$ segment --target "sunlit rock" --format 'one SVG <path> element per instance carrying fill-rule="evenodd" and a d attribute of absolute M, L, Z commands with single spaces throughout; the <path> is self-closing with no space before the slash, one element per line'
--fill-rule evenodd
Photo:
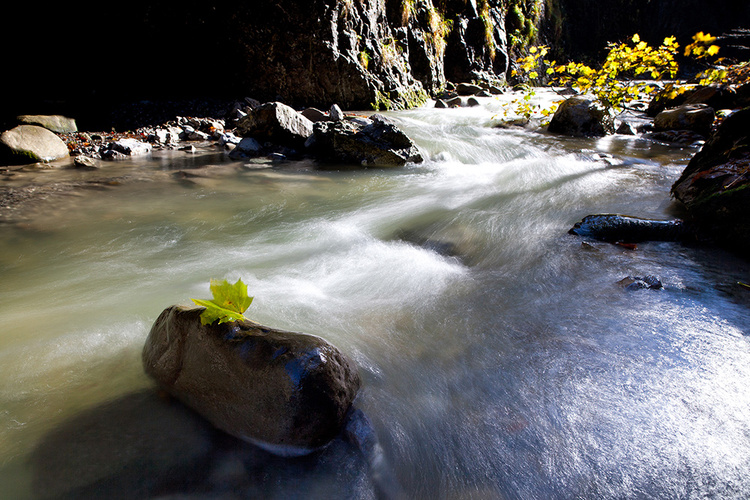
<path fill-rule="evenodd" d="M 13 163 L 33 163 L 41 161 L 50 161 L 70 156 L 65 142 L 52 132 L 45 128 L 34 125 L 21 125 L 0 134 L 0 155 Z"/>
<path fill-rule="evenodd" d="M 324 446 L 341 431 L 348 411 L 360 387 L 360 379 L 354 363 L 335 347 L 319 337 L 270 328 L 248 321 L 203 326 L 200 320 L 201 309 L 188 309 L 173 305 L 164 311 L 154 323 L 143 350 L 143 361 L 146 372 L 165 390 L 192 408 L 221 430 L 280 454 L 291 455 L 303 454 Z"/>
<path fill-rule="evenodd" d="M 313 133 L 313 123 L 292 108 L 280 102 L 270 102 L 262 105 L 254 109 L 237 123 L 237 132 L 245 137 L 252 137 L 260 141 L 269 141 L 276 144 L 294 147 L 303 147 L 305 140 Z"/>
<path fill-rule="evenodd" d="M 654 120 L 654 128 L 657 131 L 670 130 L 689 130 L 707 136 L 709 133 L 715 117 L 714 109 L 704 104 L 686 104 L 681 106 L 663 111 L 656 116 Z"/>
<path fill-rule="evenodd" d="M 78 131 L 76 121 L 72 118 L 59 115 L 22 115 L 17 117 L 19 123 L 27 125 L 38 125 L 56 133 L 72 133 Z"/>
<path fill-rule="evenodd" d="M 409 162 L 416 163 L 421 163 L 423 159 L 418 149 L 411 139 L 393 124 L 381 118 L 376 115 L 369 125 L 359 126 L 350 121 L 330 122 L 319 122 L 315 124 L 313 136 L 307 144 L 308 148 L 318 160 L 323 162 L 382 167 L 402 166 Z"/>
<path fill-rule="evenodd" d="M 611 109 L 605 106 L 597 100 L 582 96 L 574 96 L 563 101 L 555 113 L 548 127 L 550 132 L 573 136 L 602 136 L 614 133 L 614 114 Z"/>

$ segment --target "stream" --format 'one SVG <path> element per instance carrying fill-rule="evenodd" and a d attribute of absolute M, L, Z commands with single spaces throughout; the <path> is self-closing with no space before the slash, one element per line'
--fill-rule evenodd
<path fill-rule="evenodd" d="M 164 307 L 209 297 L 210 278 L 243 279 L 255 300 L 245 315 L 272 327 L 320 335 L 354 359 L 364 380 L 356 405 L 372 421 L 388 468 L 409 499 L 503 499 L 746 498 L 750 496 L 750 292 L 736 283 L 750 281 L 750 264 L 721 250 L 666 242 L 640 243 L 636 249 L 585 240 L 566 232 L 589 213 L 618 213 L 662 220 L 680 215 L 668 192 L 697 148 L 663 145 L 635 135 L 582 140 L 518 128 L 494 128 L 502 102 L 486 98 L 480 107 L 442 110 L 429 108 L 387 113 L 421 147 L 427 162 L 395 169 L 319 169 L 309 162 L 263 163 L 231 160 L 210 148 L 193 157 L 177 150 L 108 165 L 110 171 L 143 177 L 136 182 L 81 192 L 43 204 L 26 224 L 0 226 L 0 497 L 11 499 L 80 498 L 258 498 L 281 499 L 376 498 L 376 479 L 354 447 L 342 437 L 320 452 L 301 458 L 279 458 L 221 435 L 179 405 L 160 396 L 141 368 L 140 353 L 151 325 Z M 659 290 L 626 290 L 617 282 L 628 276 L 659 275 L 665 287 Z M 82 176 L 69 169 L 42 175 Z M 174 175 L 191 169 L 211 175 Z"/>

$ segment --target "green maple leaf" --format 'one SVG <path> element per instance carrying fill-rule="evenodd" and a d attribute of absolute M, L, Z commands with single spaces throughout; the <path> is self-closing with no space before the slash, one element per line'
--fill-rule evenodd
<path fill-rule="evenodd" d="M 218 280 L 212 279 L 210 282 L 210 289 L 213 295 L 213 300 L 191 299 L 195 304 L 206 308 L 201 314 L 201 324 L 206 325 L 211 324 L 218 320 L 219 324 L 234 321 L 246 320 L 243 314 L 252 302 L 254 298 L 247 295 L 247 287 L 240 278 L 233 286 L 226 280 Z"/>

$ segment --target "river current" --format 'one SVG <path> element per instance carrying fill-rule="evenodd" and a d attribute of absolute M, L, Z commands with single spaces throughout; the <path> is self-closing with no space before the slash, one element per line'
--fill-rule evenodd
<path fill-rule="evenodd" d="M 246 316 L 274 327 L 323 336 L 355 360 L 364 380 L 356 405 L 373 421 L 388 469 L 409 499 L 746 498 L 750 495 L 750 293 L 736 283 L 750 281 L 750 264 L 720 250 L 664 242 L 642 243 L 635 249 L 583 240 L 566 232 L 588 213 L 615 213 L 665 219 L 679 215 L 668 191 L 697 148 L 662 145 L 636 135 L 577 140 L 519 128 L 493 128 L 502 109 L 497 99 L 484 99 L 480 107 L 443 110 L 426 108 L 388 113 L 424 152 L 426 163 L 395 169 L 318 169 L 306 161 L 275 164 L 230 161 L 220 153 L 154 153 L 152 158 L 107 165 L 114 172 L 143 172 L 144 180 L 54 200 L 25 225 L 0 227 L 0 498 L 376 498 L 375 477 L 350 444 L 341 438 L 322 451 L 303 458 L 281 459 L 212 434 L 203 422 L 160 397 L 141 368 L 140 353 L 152 322 L 166 306 L 208 296 L 210 278 L 243 279 L 255 299 Z M 665 286 L 660 290 L 626 290 L 617 282 L 628 276 L 658 275 Z"/>

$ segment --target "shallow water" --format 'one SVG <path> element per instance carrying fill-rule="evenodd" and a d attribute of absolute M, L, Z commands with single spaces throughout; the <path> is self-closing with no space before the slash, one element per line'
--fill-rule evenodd
<path fill-rule="evenodd" d="M 324 451 L 302 459 L 278 459 L 212 433 L 203 422 L 157 398 L 140 364 L 140 351 L 152 322 L 166 306 L 208 296 L 209 278 L 243 279 L 256 299 L 246 315 L 264 324 L 323 336 L 356 360 L 365 382 L 357 403 L 373 422 L 389 465 L 409 498 L 743 498 L 750 495 L 750 355 L 748 317 L 750 294 L 736 283 L 750 280 L 750 265 L 722 251 L 667 243 L 643 243 L 635 251 L 598 242 L 588 247 L 566 231 L 586 214 L 607 212 L 666 219 L 675 213 L 668 190 L 696 149 L 661 146 L 638 137 L 618 136 L 595 140 L 564 138 L 522 129 L 492 129 L 502 108 L 491 98 L 479 108 L 414 110 L 390 114 L 421 147 L 429 161 L 399 169 L 319 170 L 308 164 L 256 165 L 207 154 L 188 160 L 179 152 L 106 167 L 144 178 L 43 205 L 40 216 L 20 227 L 1 226 L 0 351 L 0 489 L 6 498 L 146 498 L 178 493 L 206 499 L 230 493 L 249 498 L 375 498 L 375 486 L 364 462 L 343 439 Z M 616 283 L 627 275 L 660 275 L 665 289 L 627 292 Z M 208 177 L 172 174 L 211 164 Z M 147 478 L 171 478 L 154 486 Z"/>

